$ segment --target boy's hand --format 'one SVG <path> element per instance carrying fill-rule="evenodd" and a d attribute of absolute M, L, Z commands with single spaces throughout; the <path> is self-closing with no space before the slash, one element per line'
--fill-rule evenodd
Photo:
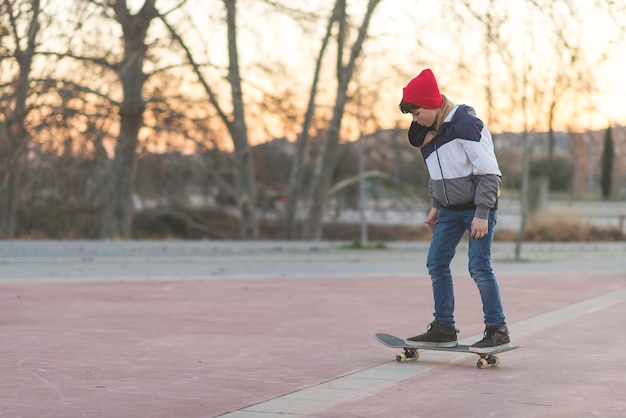
<path fill-rule="evenodd" d="M 436 223 L 437 222 L 439 209 L 433 207 L 428 214 L 424 222 L 427 228 L 430 232 L 434 232 L 434 227 Z"/>
<path fill-rule="evenodd" d="M 488 231 L 488 220 L 480 218 L 474 217 L 472 221 L 471 230 L 470 234 L 471 238 L 478 239 L 482 238 L 487 235 Z"/>

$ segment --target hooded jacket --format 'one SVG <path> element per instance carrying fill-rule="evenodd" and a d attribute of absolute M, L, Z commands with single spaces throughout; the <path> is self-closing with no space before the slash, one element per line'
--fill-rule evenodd
<path fill-rule="evenodd" d="M 429 172 L 429 194 L 432 199 L 432 206 L 438 208 L 444 207 L 454 210 L 466 210 L 475 209 L 475 217 L 486 219 L 490 210 L 497 209 L 497 204 L 501 174 L 495 154 L 491 134 L 480 119 L 476 117 L 474 109 L 466 105 L 453 106 L 433 136 L 432 129 L 412 122 L 409 132 L 409 140 L 412 145 L 420 148 Z"/>

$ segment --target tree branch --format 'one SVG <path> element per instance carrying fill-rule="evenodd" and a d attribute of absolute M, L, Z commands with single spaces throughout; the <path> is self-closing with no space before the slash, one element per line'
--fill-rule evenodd
<path fill-rule="evenodd" d="M 42 79 L 34 78 L 30 81 L 41 83 L 45 85 L 48 83 L 62 83 L 66 85 L 71 86 L 74 90 L 79 92 L 84 93 L 92 94 L 103 99 L 104 99 L 112 105 L 117 107 L 121 107 L 121 102 L 116 101 L 107 95 L 101 92 L 68 80 L 52 79 Z"/>
<path fill-rule="evenodd" d="M 181 0 L 180 3 L 179 3 L 171 8 L 167 11 L 162 13 L 159 15 L 166 16 L 172 12 L 180 8 L 186 4 L 187 0 Z"/>
<path fill-rule="evenodd" d="M 230 130 L 231 122 L 228 116 L 221 107 L 214 92 L 208 84 L 201 71 L 199 65 L 195 60 L 190 50 L 182 39 L 175 30 L 169 23 L 161 13 L 158 16 L 170 33 L 172 37 L 181 47 L 185 53 L 185 55 L 198 79 L 208 96 L 210 102 L 216 110 L 220 119 Z"/>
<path fill-rule="evenodd" d="M 38 55 L 51 56 L 56 56 L 60 58 L 68 57 L 74 59 L 78 61 L 82 61 L 87 62 L 101 66 L 114 71 L 116 70 L 116 65 L 110 63 L 104 59 L 100 58 L 75 55 L 71 53 L 64 53 L 48 51 L 39 51 L 35 53 Z"/>

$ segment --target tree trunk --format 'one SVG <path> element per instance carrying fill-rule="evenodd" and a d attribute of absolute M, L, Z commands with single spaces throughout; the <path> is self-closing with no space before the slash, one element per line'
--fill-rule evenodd
<path fill-rule="evenodd" d="M 337 0 L 341 7 L 338 35 L 337 74 L 338 83 L 335 104 L 332 117 L 328 127 L 327 134 L 317 159 L 313 180 L 311 200 L 303 235 L 306 240 L 320 240 L 325 207 L 327 202 L 327 195 L 335 165 L 339 140 L 341 125 L 347 99 L 347 89 L 354 72 L 357 59 L 362 49 L 372 15 L 380 0 L 369 0 L 367 9 L 357 38 L 351 49 L 348 65 L 343 66 L 343 46 L 346 36 L 347 17 L 345 13 L 345 0 Z"/>
<path fill-rule="evenodd" d="M 236 14 L 236 0 L 224 0 L 227 13 L 228 49 L 229 53 L 229 69 L 228 78 L 231 88 L 233 108 L 233 121 L 228 124 L 230 133 L 232 137 L 235 149 L 236 171 L 236 183 L 235 187 L 240 218 L 240 238 L 245 239 L 258 239 L 258 227 L 256 217 L 256 184 L 254 178 L 251 149 L 249 145 L 247 126 L 245 122 L 244 107 L 238 56 Z"/>
<path fill-rule="evenodd" d="M 309 96 L 309 100 L 303 123 L 301 132 L 296 143 L 296 151 L 291 168 L 288 189 L 288 196 L 286 208 L 285 231 L 285 238 L 289 240 L 294 238 L 295 223 L 297 216 L 298 205 L 302 188 L 304 167 L 304 160 L 308 143 L 308 133 L 312 123 L 315 109 L 315 100 L 321 71 L 322 67 L 323 57 L 329 42 L 332 32 L 332 28 L 338 17 L 338 7 L 339 3 L 337 3 L 328 22 L 326 33 L 323 39 L 317 59 L 313 80 Z"/>
<path fill-rule="evenodd" d="M 239 213 L 240 229 L 240 239 L 258 239 L 258 229 L 256 211 L 256 185 L 253 167 L 253 158 L 249 144 L 240 72 L 237 41 L 236 0 L 223 0 L 226 10 L 227 38 L 229 61 L 228 81 L 231 89 L 232 115 L 227 114 L 218 101 L 218 97 L 209 84 L 202 72 L 191 51 L 185 42 L 163 15 L 159 16 L 175 41 L 181 46 L 194 72 L 208 97 L 209 102 L 215 109 L 219 118 L 227 128 L 233 142 L 234 147 L 235 165 L 234 169 L 235 183 L 233 190 L 228 190 L 236 199 Z"/>
<path fill-rule="evenodd" d="M 101 238 L 129 238 L 131 233 L 133 210 L 132 198 L 135 180 L 138 138 L 139 131 L 143 125 L 143 115 L 145 104 L 142 94 L 143 87 L 146 77 L 143 71 L 143 65 L 146 55 L 145 37 L 152 19 L 156 17 L 155 0 L 146 0 L 141 10 L 135 15 L 130 14 L 125 0 L 119 0 L 113 5 L 117 19 L 122 26 L 124 42 L 124 59 L 115 67 L 123 88 L 123 101 L 120 108 L 120 130 L 118 134 L 114 157 L 107 173 L 105 184 L 103 215 L 101 227 Z"/>
<path fill-rule="evenodd" d="M 0 132 L 0 169 L 2 184 L 2 200 L 0 218 L 0 230 L 9 238 L 14 238 L 16 230 L 17 196 L 19 185 L 19 170 L 28 147 L 29 135 L 25 125 L 25 121 L 28 111 L 26 103 L 30 92 L 29 81 L 34 53 L 37 45 L 36 38 L 39 31 L 40 0 L 32 0 L 31 5 L 31 14 L 27 34 L 27 44 L 24 50 L 20 49 L 19 36 L 17 32 L 20 28 L 17 24 L 13 25 L 15 39 L 18 40 L 14 54 L 19 70 L 14 95 L 15 99 L 13 109 L 6 107 L 5 121 Z M 8 14 L 12 16 L 11 22 L 15 22 L 19 17 L 12 8 L 11 3 L 6 2 Z"/>

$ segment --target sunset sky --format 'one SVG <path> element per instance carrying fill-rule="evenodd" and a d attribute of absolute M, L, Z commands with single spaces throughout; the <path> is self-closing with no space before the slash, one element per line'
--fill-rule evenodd
<path fill-rule="evenodd" d="M 568 54 L 560 58 L 553 45 L 558 33 L 573 47 L 579 48 L 578 57 L 588 68 L 585 79 L 593 82 L 595 90 L 584 88 L 570 89 L 559 97 L 555 129 L 580 131 L 603 129 L 610 125 L 626 125 L 626 76 L 626 37 L 621 26 L 626 28 L 626 5 L 615 6 L 617 13 L 611 16 L 606 9 L 604 0 L 536 0 L 545 6 L 540 12 L 531 8 L 526 0 L 481 0 L 465 1 L 443 0 L 382 0 L 375 11 L 357 73 L 353 77 L 350 94 L 362 96 L 363 109 L 347 111 L 343 124 L 345 140 L 357 139 L 359 133 L 407 125 L 409 120 L 397 110 L 403 86 L 424 68 L 431 68 L 437 76 L 441 90 L 455 103 L 465 103 L 475 107 L 479 116 L 489 122 L 492 131 L 521 131 L 525 126 L 519 98 L 522 74 L 527 74 L 534 88 L 527 91 L 531 99 L 540 93 L 546 95 L 526 111 L 528 129 L 545 130 L 552 85 L 569 69 Z M 248 106 L 251 142 L 256 143 L 275 137 L 293 138 L 299 124 L 286 128 L 267 114 L 254 119 L 263 109 L 263 90 L 293 97 L 286 106 L 301 119 L 304 114 L 320 44 L 334 0 L 279 0 L 290 8 L 315 13 L 319 19 L 296 22 L 293 14 L 271 7 L 259 0 L 238 0 L 238 40 L 245 99 L 257 106 Z M 228 65 L 223 2 L 216 0 L 188 0 L 184 7 L 169 15 L 168 19 L 193 49 L 197 61 L 210 64 L 204 67 L 228 106 L 228 85 L 222 78 Z M 335 91 L 335 52 L 333 43 L 325 54 L 325 68 L 317 102 L 321 112 L 332 108 Z M 497 33 L 505 48 L 491 48 L 491 60 L 487 60 L 485 26 L 478 22 L 488 13 L 504 21 Z M 184 55 L 173 46 L 151 52 L 160 59 L 156 65 L 187 64 Z M 106 49 L 109 59 L 120 50 L 120 27 L 109 18 L 110 27 L 102 32 L 113 40 Z M 368 0 L 350 0 L 348 4 L 352 25 L 359 26 Z M 46 10 L 50 16 L 62 17 L 69 14 L 70 3 L 47 2 Z M 156 19 L 150 28 L 149 43 L 168 38 L 166 29 Z M 190 95 L 201 96 L 205 94 L 189 71 Z M 492 108 L 487 103 L 487 62 L 491 63 Z M 164 11 L 179 3 L 175 0 L 159 0 L 156 5 Z M 43 50 L 66 49 L 45 40 Z M 135 13 L 145 0 L 128 0 Z M 60 24 L 54 27 L 62 41 L 66 27 Z M 547 9 L 552 6 L 556 22 L 546 17 Z M 99 29 L 91 27 L 82 29 L 86 37 Z M 500 57 L 508 54 L 510 63 L 504 63 Z M 155 70 L 147 64 L 145 72 Z M 354 41 L 354 27 L 349 45 Z M 522 70 L 532 66 L 531 73 Z"/>
<path fill-rule="evenodd" d="M 403 86 L 426 66 L 432 68 L 438 78 L 441 90 L 455 102 L 471 104 L 484 116 L 486 112 L 485 84 L 486 64 L 483 27 L 469 16 L 467 9 L 452 1 L 421 1 L 383 0 L 376 10 L 371 26 L 365 61 L 358 82 L 370 90 L 377 90 L 376 111 L 387 128 L 407 121 L 397 110 Z M 626 92 L 626 43 L 624 35 L 606 12 L 587 0 L 574 0 L 573 14 L 565 7 L 555 8 L 559 29 L 571 45 L 578 46 L 593 75 L 596 91 L 580 90 L 568 93 L 559 98 L 560 113 L 556 123 L 558 129 L 584 130 L 605 128 L 610 124 L 626 124 L 626 106 L 622 105 Z M 242 8 L 241 13 L 240 53 L 244 61 L 254 61 L 256 53 L 270 59 L 282 60 L 295 76 L 287 82 L 299 84 L 304 97 L 308 91 L 315 59 L 330 6 L 321 8 L 317 1 L 313 6 L 304 1 L 294 0 L 293 6 L 316 10 L 323 16 L 317 26 L 306 32 L 287 18 L 268 13 L 259 15 Z M 498 34 L 509 44 L 518 75 L 529 61 L 536 73 L 533 77 L 539 91 L 544 89 L 541 80 L 563 70 L 550 43 L 554 36 L 555 24 L 527 8 L 521 0 L 501 0 L 494 3 L 499 8 L 490 10 L 495 15 L 507 15 L 507 22 Z M 508 90 L 495 85 L 495 104 L 502 130 L 521 130 L 523 125 L 518 107 L 509 104 Z M 360 23 L 367 1 L 350 1 L 354 24 Z M 474 12 L 485 15 L 490 1 L 469 1 Z M 508 86 L 501 63 L 494 63 L 495 81 Z M 457 69 L 460 64 L 471 69 L 472 75 L 460 74 Z M 335 58 L 330 51 L 326 60 L 331 69 Z M 544 112 L 531 109 L 530 114 Z M 239 5 L 254 3 L 243 1 Z M 621 11 L 626 18 L 626 9 Z M 536 125 L 545 125 L 541 120 Z"/>
<path fill-rule="evenodd" d="M 606 61 L 592 67 L 596 82 L 597 92 L 593 96 L 595 110 L 589 115 L 580 110 L 571 112 L 581 118 L 580 123 L 573 123 L 577 128 L 605 129 L 609 123 L 626 125 L 626 108 L 623 104 L 626 96 L 626 40 L 606 14 L 597 10 L 592 0 L 575 1 L 579 24 L 564 16 L 564 25 L 572 25 L 564 31 L 572 44 L 580 44 L 586 59 L 591 63 L 598 62 L 605 51 L 608 57 Z M 398 41 L 395 45 L 398 51 L 420 51 L 406 34 L 413 32 L 419 34 L 424 26 L 426 33 L 420 38 L 425 42 L 436 45 L 440 42 L 444 51 L 451 50 L 451 58 L 455 58 L 459 53 L 454 51 L 456 45 L 479 55 L 482 45 L 482 27 L 468 23 L 461 33 L 447 33 L 448 24 L 440 16 L 453 13 L 443 6 L 443 10 L 431 10 L 431 14 L 425 14 L 425 9 L 413 8 L 401 1 L 390 1 L 382 4 L 373 27 L 373 34 L 386 31 L 397 36 Z M 521 65 L 524 55 L 532 57 L 534 67 L 545 65 L 545 72 L 553 71 L 554 62 L 552 58 L 554 53 L 547 43 L 543 44 L 542 40 L 549 30 L 550 22 L 536 20 L 536 14 L 521 7 L 523 2 L 516 0 L 503 0 L 496 3 L 509 10 L 509 16 L 515 16 L 515 21 L 505 25 L 501 36 L 509 38 Z M 457 101 L 473 103 L 479 108 L 484 105 L 481 88 L 471 87 L 481 80 L 469 79 L 457 80 L 455 71 L 449 70 L 451 62 L 428 57 L 419 57 L 430 67 L 438 71 L 442 90 L 451 90 Z M 469 66 L 474 65 L 479 73 L 484 71 L 485 61 L 482 56 L 467 54 L 463 62 Z M 588 108 L 588 92 L 578 91 L 578 106 Z M 488 1 L 471 1 L 475 11 L 485 11 Z M 562 116 L 559 122 L 562 128 L 571 123 Z M 566 100 L 565 107 L 575 105 L 572 97 Z M 532 46 L 524 35 L 538 39 Z M 420 66 L 416 64 L 415 73 L 420 70 Z M 394 48 L 393 40 L 388 47 Z M 437 2 L 440 6 L 446 2 Z M 422 26 L 423 21 L 430 22 Z"/>

